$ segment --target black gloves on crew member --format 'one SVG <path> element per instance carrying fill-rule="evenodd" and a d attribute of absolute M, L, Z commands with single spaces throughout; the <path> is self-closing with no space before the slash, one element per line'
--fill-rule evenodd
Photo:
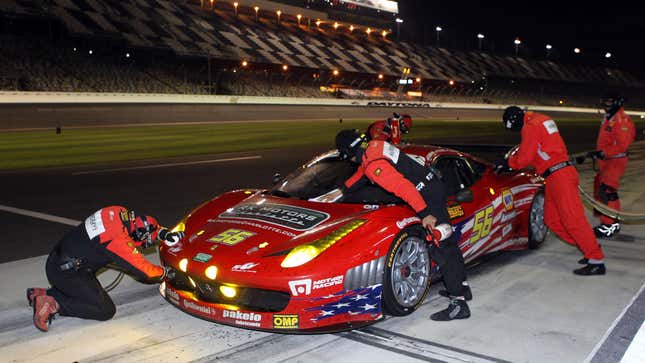
<path fill-rule="evenodd" d="M 509 164 L 508 163 L 508 159 L 504 158 L 505 159 L 499 159 L 494 162 L 494 171 L 499 174 L 499 173 L 504 172 L 510 170 Z"/>
<path fill-rule="evenodd" d="M 185 233 L 181 231 L 173 232 L 170 231 L 166 229 L 161 229 L 158 234 L 159 239 L 163 241 L 168 246 L 172 246 L 178 243 L 185 235 Z"/>
<path fill-rule="evenodd" d="M 601 150 L 595 150 L 597 151 L 592 151 L 587 153 L 586 156 L 594 159 L 598 159 L 602 160 L 605 159 L 605 153 Z"/>

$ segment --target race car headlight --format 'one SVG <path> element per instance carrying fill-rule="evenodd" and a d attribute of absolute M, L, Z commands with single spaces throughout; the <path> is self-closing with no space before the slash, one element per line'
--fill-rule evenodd
<path fill-rule="evenodd" d="M 324 237 L 306 244 L 300 245 L 291 250 L 281 263 L 281 267 L 287 268 L 300 266 L 312 260 L 328 248 L 368 221 L 364 220 L 353 220 L 335 231 Z"/>
<path fill-rule="evenodd" d="M 178 222 L 176 226 L 171 229 L 171 232 L 184 232 L 186 228 L 185 221 L 185 219 L 182 219 L 182 220 Z"/>

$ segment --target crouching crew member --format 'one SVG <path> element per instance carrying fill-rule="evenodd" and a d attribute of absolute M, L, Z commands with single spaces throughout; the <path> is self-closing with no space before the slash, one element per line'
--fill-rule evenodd
<path fill-rule="evenodd" d="M 624 173 L 627 165 L 628 149 L 635 138 L 635 128 L 633 122 L 624 110 L 624 97 L 616 95 L 607 95 L 601 102 L 606 114 L 602 122 L 597 141 L 596 151 L 593 155 L 598 158 L 598 171 L 594 179 L 595 195 L 597 200 L 615 210 L 620 210 L 620 202 L 618 194 L 620 179 Z M 611 238 L 620 231 L 620 225 L 617 220 L 601 214 L 600 224 L 593 228 L 597 237 L 604 238 Z"/>
<path fill-rule="evenodd" d="M 146 260 L 138 250 L 137 247 L 150 247 L 156 239 L 163 239 L 169 244 L 175 244 L 183 237 L 183 233 L 160 229 L 156 220 L 151 216 L 139 215 L 120 206 L 110 206 L 97 211 L 63 237 L 50 253 L 46 263 L 46 272 L 51 288 L 27 288 L 27 299 L 34 312 L 33 319 L 35 326 L 42 331 L 47 332 L 51 321 L 57 314 L 102 321 L 111 319 L 115 313 L 115 305 L 96 277 L 97 271 L 108 266 L 123 271 L 143 283 L 160 283 L 165 276 L 165 269 Z"/>
<path fill-rule="evenodd" d="M 402 134 L 407 134 L 410 130 L 412 126 L 412 116 L 405 114 L 400 115 L 394 112 L 393 116 L 385 120 L 377 121 L 371 124 L 368 128 L 366 133 L 370 140 L 375 140 L 386 141 L 395 145 L 400 145 Z"/>
<path fill-rule="evenodd" d="M 536 170 L 546 181 L 545 186 L 544 219 L 546 225 L 565 242 L 575 245 L 583 252 L 584 257 L 580 262 L 587 265 L 572 272 L 579 275 L 605 275 L 604 255 L 596 240 L 594 233 L 585 215 L 583 206 L 577 189 L 579 181 L 577 170 L 570 163 L 566 147 L 555 123 L 550 116 L 533 112 L 524 112 L 520 107 L 512 106 L 504 111 L 503 120 L 505 129 L 513 131 L 521 131 L 521 142 L 516 153 L 497 165 L 496 169 L 501 170 L 510 167 L 514 169 L 521 169 L 530 165 L 534 166 Z"/>
<path fill-rule="evenodd" d="M 373 139 L 367 143 L 365 137 L 354 130 L 343 130 L 336 135 L 336 144 L 341 157 L 360 164 L 357 171 L 346 181 L 341 189 L 341 193 L 351 193 L 372 182 L 406 202 L 417 214 L 423 226 L 431 233 L 441 225 L 447 225 L 450 231 L 443 234 L 450 236 L 440 241 L 436 240 L 430 246 L 430 253 L 433 260 L 439 265 L 447 291 L 452 298 L 450 304 L 446 309 L 431 315 L 431 319 L 441 321 L 468 318 L 471 314 L 465 298 L 472 298 L 469 286 L 463 284 L 466 279 L 466 271 L 462 254 L 457 245 L 456 237 L 451 233 L 450 220 L 446 205 L 446 189 L 437 172 L 425 167 L 388 142 Z"/>

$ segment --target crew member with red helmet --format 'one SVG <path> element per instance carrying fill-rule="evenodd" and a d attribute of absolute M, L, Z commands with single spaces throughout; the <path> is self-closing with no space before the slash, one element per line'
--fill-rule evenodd
<path fill-rule="evenodd" d="M 602 103 L 605 113 L 598 136 L 596 150 L 591 156 L 598 158 L 598 171 L 594 179 L 595 195 L 597 200 L 616 210 L 620 210 L 620 202 L 618 194 L 620 179 L 624 173 L 627 165 L 628 149 L 635 138 L 635 128 L 633 122 L 624 110 L 624 97 L 617 95 L 611 94 L 602 99 Z M 604 238 L 611 238 L 620 231 L 620 225 L 617 220 L 601 214 L 600 224 L 593 228 L 597 237 Z"/>
<path fill-rule="evenodd" d="M 412 116 L 405 114 L 400 114 L 394 113 L 393 116 L 385 120 L 377 121 L 369 125 L 366 134 L 369 136 L 370 140 L 375 140 L 386 141 L 392 144 L 399 145 L 401 141 L 402 134 L 407 134 L 412 126 Z"/>
<path fill-rule="evenodd" d="M 508 130 L 521 131 L 521 142 L 516 153 L 495 166 L 498 171 L 509 168 L 520 169 L 532 165 L 545 180 L 544 221 L 551 230 L 566 242 L 578 246 L 585 256 L 580 262 L 587 265 L 572 272 L 578 275 L 605 275 L 604 255 L 598 243 L 591 227 L 585 216 L 583 206 L 577 189 L 579 181 L 578 173 L 569 160 L 567 149 L 556 125 L 552 118 L 543 114 L 532 112 L 525 112 L 517 106 L 512 106 L 505 109 L 503 117 L 504 127 Z"/>
<path fill-rule="evenodd" d="M 456 237 L 452 233 L 446 202 L 447 193 L 438 171 L 426 167 L 386 141 L 374 140 L 367 142 L 366 137 L 355 130 L 343 130 L 336 135 L 336 142 L 341 158 L 360 163 L 357 171 L 342 185 L 339 194 L 351 194 L 371 182 L 406 202 L 416 213 L 423 227 L 434 233 L 436 238 L 430 248 L 432 259 L 439 265 L 447 291 L 451 298 L 451 302 L 448 308 L 431 315 L 431 319 L 441 321 L 456 319 L 464 319 L 470 317 L 470 311 L 466 301 L 472 298 L 471 290 L 466 282 L 466 271 L 463 256 L 457 245 Z"/>
<path fill-rule="evenodd" d="M 114 268 L 129 274 L 142 283 L 160 283 L 165 276 L 165 269 L 146 260 L 137 248 L 150 247 L 156 239 L 164 240 L 169 246 L 178 243 L 183 236 L 183 232 L 171 232 L 159 227 L 158 223 L 152 216 L 138 215 L 120 206 L 108 206 L 90 215 L 84 222 L 67 233 L 56 245 L 50 253 L 46 263 L 46 275 L 52 287 L 48 289 L 42 288 L 27 288 L 27 298 L 34 311 L 33 320 L 36 327 L 42 331 L 47 332 L 52 319 L 57 314 L 104 321 L 112 318 L 115 313 L 115 305 L 96 277 L 97 271 L 109 265 Z"/>

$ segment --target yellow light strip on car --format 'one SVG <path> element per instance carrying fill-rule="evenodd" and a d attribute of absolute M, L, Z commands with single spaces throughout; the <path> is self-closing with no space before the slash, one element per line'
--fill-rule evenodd
<path fill-rule="evenodd" d="M 344 237 L 368 221 L 365 220 L 354 220 L 347 223 L 340 228 L 324 237 L 309 243 L 297 246 L 289 253 L 281 263 L 281 267 L 287 268 L 300 266 L 310 261 Z"/>

